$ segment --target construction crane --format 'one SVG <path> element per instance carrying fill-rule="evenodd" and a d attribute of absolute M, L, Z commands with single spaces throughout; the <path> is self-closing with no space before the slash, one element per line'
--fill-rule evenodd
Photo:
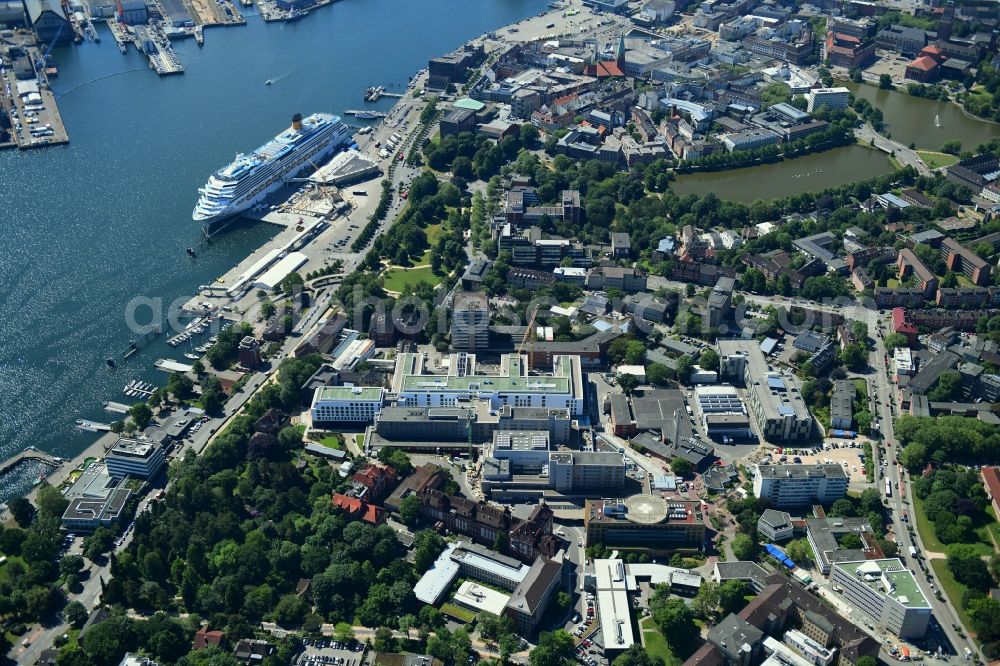
<path fill-rule="evenodd" d="M 528 348 L 528 368 L 530 370 L 531 356 L 534 346 L 535 335 L 534 326 L 539 307 L 537 303 L 532 310 L 528 323 L 526 332 L 518 348 L 517 353 L 519 357 L 524 352 L 526 345 Z"/>

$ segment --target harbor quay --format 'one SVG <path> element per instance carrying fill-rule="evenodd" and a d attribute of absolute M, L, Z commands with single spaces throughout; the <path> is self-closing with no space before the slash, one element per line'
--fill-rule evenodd
<path fill-rule="evenodd" d="M 0 129 L 0 147 L 27 149 L 66 144 L 69 138 L 57 105 L 55 96 L 50 88 L 44 65 L 45 59 L 41 52 L 33 46 L 0 46 L 0 109 L 9 118 L 10 131 L 4 141 L 4 130 Z M 17 76 L 17 71 L 23 71 L 27 66 L 36 69 L 36 76 L 30 79 Z"/>

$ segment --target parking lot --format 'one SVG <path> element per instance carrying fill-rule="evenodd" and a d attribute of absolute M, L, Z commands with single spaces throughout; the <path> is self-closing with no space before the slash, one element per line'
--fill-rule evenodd
<path fill-rule="evenodd" d="M 864 454 L 862 443 L 857 441 L 838 440 L 833 442 L 827 442 L 828 449 L 783 449 L 783 453 L 779 455 L 776 451 L 771 454 L 772 463 L 802 464 L 806 465 L 819 464 L 837 464 L 843 467 L 849 478 L 850 483 L 866 483 L 864 463 Z M 785 456 L 784 462 L 780 459 Z"/>
<path fill-rule="evenodd" d="M 297 663 L 301 666 L 360 666 L 364 658 L 364 645 L 356 640 L 345 643 L 329 639 L 311 639 L 307 638 L 302 640 L 305 648 L 304 652 L 300 655 Z"/>

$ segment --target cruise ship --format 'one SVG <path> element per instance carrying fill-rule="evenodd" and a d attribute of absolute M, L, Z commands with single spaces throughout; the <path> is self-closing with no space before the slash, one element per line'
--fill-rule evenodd
<path fill-rule="evenodd" d="M 193 219 L 207 226 L 232 217 L 255 206 L 271 193 L 296 176 L 307 166 L 316 167 L 332 154 L 349 143 L 352 137 L 350 129 L 334 114 L 315 113 L 305 118 L 295 113 L 290 127 L 250 154 L 238 154 L 233 162 L 213 173 L 203 187 L 199 189 L 200 196 L 192 214 Z"/>

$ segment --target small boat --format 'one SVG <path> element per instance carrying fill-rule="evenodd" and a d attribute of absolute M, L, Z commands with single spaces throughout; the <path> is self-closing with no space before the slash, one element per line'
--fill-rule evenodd
<path fill-rule="evenodd" d="M 271 86 L 273 83 L 274 82 L 270 79 L 269 79 L 265 81 L 265 86 Z"/>
<path fill-rule="evenodd" d="M 191 257 L 196 257 L 196 254 L 193 248 L 189 247 L 186 249 L 186 253 Z"/>
<path fill-rule="evenodd" d="M 111 368 L 115 368 L 117 364 L 116 363 L 114 359 L 110 357 L 106 358 L 106 363 L 107 367 Z"/>
<path fill-rule="evenodd" d="M 184 353 L 184 357 L 191 360 L 198 360 L 201 358 L 197 355 L 192 353 Z"/>

